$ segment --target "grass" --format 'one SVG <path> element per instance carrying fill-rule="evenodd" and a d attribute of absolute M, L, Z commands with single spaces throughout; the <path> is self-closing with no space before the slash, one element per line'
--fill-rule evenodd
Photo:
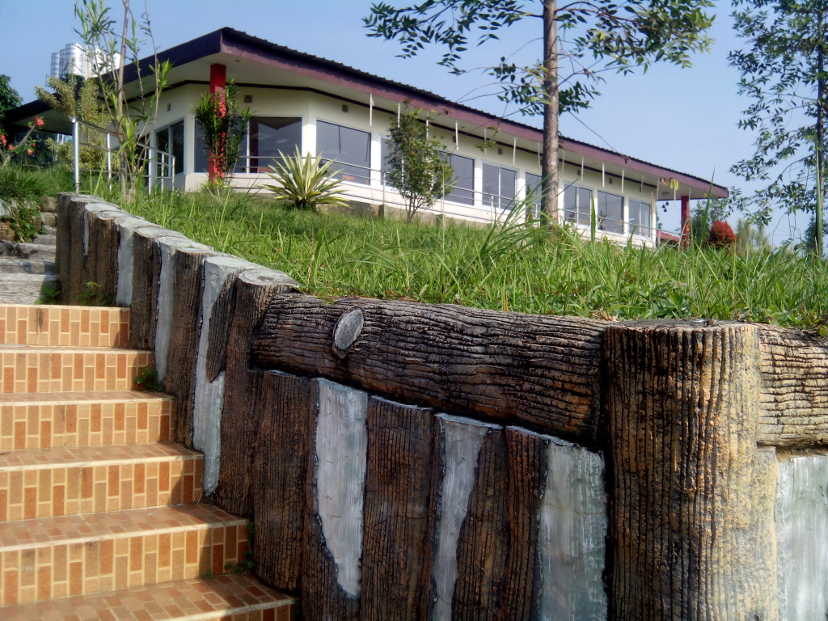
<path fill-rule="evenodd" d="M 72 186 L 72 180 L 71 171 L 64 167 L 54 167 L 43 169 L 24 169 L 17 166 L 10 165 L 0 168 L 0 199 L 12 201 L 30 201 L 39 202 L 42 198 L 55 195 L 60 192 L 71 190 Z"/>
<path fill-rule="evenodd" d="M 571 231 L 561 230 L 551 240 L 547 233 L 511 226 L 481 229 L 452 224 L 442 227 L 287 209 L 242 195 L 218 197 L 205 193 L 189 194 L 168 193 L 142 197 L 122 208 L 215 248 L 285 272 L 300 282 L 304 291 L 321 297 L 358 296 L 456 304 L 529 313 L 573 315 L 610 319 L 677 318 L 734 319 L 824 330 L 828 319 L 828 263 L 804 258 L 785 250 L 739 254 L 705 248 L 646 250 L 584 241 Z"/>

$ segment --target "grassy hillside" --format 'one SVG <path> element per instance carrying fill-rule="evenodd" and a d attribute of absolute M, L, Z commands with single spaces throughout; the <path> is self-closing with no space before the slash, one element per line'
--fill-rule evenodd
<path fill-rule="evenodd" d="M 828 264 L 781 251 L 739 254 L 703 248 L 646 250 L 587 242 L 565 229 L 552 239 L 538 231 L 521 228 L 476 229 L 450 223 L 443 227 L 347 216 L 294 211 L 239 195 L 219 199 L 207 194 L 157 194 L 123 208 L 216 248 L 289 273 L 310 293 L 323 297 L 362 296 L 454 303 L 487 308 L 545 314 L 563 314 L 622 319 L 699 317 L 764 322 L 807 328 L 820 327 L 828 318 Z"/>

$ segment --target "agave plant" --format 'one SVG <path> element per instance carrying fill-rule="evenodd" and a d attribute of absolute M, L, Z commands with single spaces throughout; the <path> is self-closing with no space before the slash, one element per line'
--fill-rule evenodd
<path fill-rule="evenodd" d="M 337 195 L 341 192 L 340 181 L 331 175 L 329 171 L 332 162 L 321 163 L 320 159 L 309 154 L 302 156 L 298 148 L 292 156 L 284 156 L 269 167 L 268 175 L 275 183 L 264 186 L 273 193 L 276 200 L 284 202 L 293 207 L 301 209 L 317 210 L 321 205 L 343 206 L 347 203 Z"/>

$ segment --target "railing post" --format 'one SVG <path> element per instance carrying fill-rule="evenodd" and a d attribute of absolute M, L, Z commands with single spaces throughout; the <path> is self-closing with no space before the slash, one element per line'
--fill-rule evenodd
<path fill-rule="evenodd" d="M 175 188 L 174 182 L 175 184 L 175 156 L 174 154 L 170 156 L 169 174 L 170 182 L 170 191 Z"/>
<path fill-rule="evenodd" d="M 76 193 L 80 193 L 80 140 L 78 119 L 72 116 L 73 153 L 73 165 L 74 189 Z"/>
<path fill-rule="evenodd" d="M 106 156 L 107 174 L 108 186 L 111 191 L 112 171 L 111 146 L 111 135 L 108 131 L 106 134 L 106 149 L 107 153 Z"/>

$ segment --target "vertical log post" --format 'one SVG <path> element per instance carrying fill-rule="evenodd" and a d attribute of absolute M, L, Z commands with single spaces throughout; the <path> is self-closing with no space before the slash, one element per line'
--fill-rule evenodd
<path fill-rule="evenodd" d="M 695 322 L 647 323 L 610 326 L 606 333 L 605 354 L 608 393 L 605 402 L 608 416 L 611 502 L 610 519 L 610 619 L 751 619 L 772 620 L 778 618 L 775 537 L 773 529 L 773 502 L 776 460 L 773 451 L 756 449 L 759 408 L 758 336 L 755 326 L 733 324 L 707 325 Z"/>

